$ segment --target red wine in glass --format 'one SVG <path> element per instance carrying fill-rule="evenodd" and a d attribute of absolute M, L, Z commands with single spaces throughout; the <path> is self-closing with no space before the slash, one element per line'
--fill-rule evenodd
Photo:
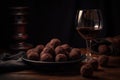
<path fill-rule="evenodd" d="M 89 40 L 91 40 L 95 38 L 97 38 L 95 37 L 99 34 L 100 30 L 99 29 L 97 30 L 91 27 L 80 27 L 78 28 L 77 29 L 77 30 L 80 35 L 81 37 L 82 35 L 82 38 Z"/>
<path fill-rule="evenodd" d="M 87 60 L 88 60 L 93 57 L 90 55 L 92 54 L 91 45 L 92 40 L 96 38 L 101 30 L 102 30 L 103 26 L 102 27 L 103 23 L 103 20 L 101 11 L 98 9 L 85 9 L 81 10 L 78 10 L 77 17 L 77 25 L 76 29 L 78 33 L 82 38 L 86 40 L 86 45 L 87 53 L 86 51 Z"/>

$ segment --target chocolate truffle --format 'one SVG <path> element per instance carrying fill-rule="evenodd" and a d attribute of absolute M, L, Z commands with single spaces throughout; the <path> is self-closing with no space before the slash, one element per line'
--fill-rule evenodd
<path fill-rule="evenodd" d="M 50 42 L 48 42 L 45 47 L 49 47 L 53 49 L 54 49 L 54 45 L 50 44 Z"/>
<path fill-rule="evenodd" d="M 57 46 L 61 45 L 61 41 L 57 38 L 55 38 L 51 39 L 51 41 L 49 43 L 49 44 L 54 46 L 55 49 Z"/>
<path fill-rule="evenodd" d="M 55 49 L 55 53 L 56 55 L 59 54 L 67 54 L 66 50 L 62 47 L 61 46 L 57 46 Z"/>
<path fill-rule="evenodd" d="M 53 49 L 50 47 L 45 47 L 40 54 L 41 55 L 43 53 L 50 53 L 52 56 L 56 54 L 55 53 L 54 49 Z"/>
<path fill-rule="evenodd" d="M 34 48 L 30 49 L 28 49 L 26 53 L 27 54 L 32 53 L 30 52 L 34 52 Z"/>
<path fill-rule="evenodd" d="M 41 61 L 45 61 L 50 62 L 54 60 L 53 56 L 49 53 L 45 53 L 41 55 L 40 54 L 40 59 Z"/>
<path fill-rule="evenodd" d="M 93 70 L 98 70 L 98 65 L 99 67 L 98 60 L 96 59 L 92 59 L 88 61 L 88 64 L 91 64 L 93 68 Z"/>
<path fill-rule="evenodd" d="M 100 66 L 105 67 L 108 65 L 109 57 L 105 55 L 101 55 L 100 57 L 99 55 L 98 61 Z"/>
<path fill-rule="evenodd" d="M 64 54 L 57 54 L 55 58 L 55 61 L 58 62 L 67 61 L 67 56 Z"/>
<path fill-rule="evenodd" d="M 70 45 L 66 44 L 62 44 L 61 47 L 69 53 L 71 51 L 72 47 Z"/>
<path fill-rule="evenodd" d="M 93 75 L 93 69 L 91 65 L 89 64 L 85 64 L 81 67 L 80 72 L 83 77 L 92 77 Z"/>
<path fill-rule="evenodd" d="M 69 54 L 69 59 L 72 60 L 80 59 L 81 53 L 80 49 L 78 48 L 73 48 Z"/>
<path fill-rule="evenodd" d="M 105 45 L 106 44 L 101 44 L 100 46 L 99 44 L 98 51 L 100 54 L 107 54 L 111 51 L 110 50 L 109 46 Z"/>
<path fill-rule="evenodd" d="M 40 52 L 44 49 L 44 45 L 40 44 L 42 45 L 38 45 L 34 48 L 38 53 L 42 53 Z"/>
<path fill-rule="evenodd" d="M 39 55 L 38 53 L 33 51 L 34 52 L 29 52 L 31 53 L 27 54 L 27 58 L 31 60 L 40 60 Z"/>

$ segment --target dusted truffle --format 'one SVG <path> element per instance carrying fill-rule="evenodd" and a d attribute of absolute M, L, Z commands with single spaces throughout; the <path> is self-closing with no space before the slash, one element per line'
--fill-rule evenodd
<path fill-rule="evenodd" d="M 55 53 L 56 55 L 59 54 L 67 54 L 66 50 L 62 47 L 61 46 L 57 46 L 55 49 Z"/>
<path fill-rule="evenodd" d="M 49 47 L 45 47 L 40 54 L 41 55 L 43 53 L 50 53 L 53 57 L 55 54 L 55 52 L 53 48 Z"/>
<path fill-rule="evenodd" d="M 90 64 L 86 64 L 82 66 L 80 70 L 81 75 L 84 77 L 92 77 L 93 75 L 93 69 L 91 65 Z"/>
<path fill-rule="evenodd" d="M 54 60 L 53 56 L 51 54 L 47 53 L 42 53 L 44 54 L 40 55 L 40 59 L 41 61 L 45 61 L 50 62 Z"/>
<path fill-rule="evenodd" d="M 34 48 L 30 49 L 28 49 L 26 53 L 27 54 L 32 53 L 30 52 L 34 52 Z"/>
<path fill-rule="evenodd" d="M 98 60 L 96 59 L 92 59 L 87 62 L 92 65 L 93 69 L 93 70 L 97 70 L 99 65 L 98 62 Z"/>
<path fill-rule="evenodd" d="M 81 53 L 80 49 L 78 48 L 73 48 L 69 54 L 69 59 L 71 60 L 80 59 Z"/>
<path fill-rule="evenodd" d="M 64 44 L 60 46 L 69 53 L 71 51 L 72 47 L 71 46 L 67 44 Z"/>
<path fill-rule="evenodd" d="M 106 44 L 101 44 L 100 46 L 99 44 L 98 51 L 100 54 L 107 54 L 111 51 L 110 50 L 109 46 L 105 45 Z"/>
<path fill-rule="evenodd" d="M 55 58 L 55 60 L 56 62 L 67 61 L 67 56 L 64 54 L 57 54 Z"/>
<path fill-rule="evenodd" d="M 54 49 L 54 45 L 50 44 L 50 42 L 48 42 L 45 47 L 49 47 L 53 49 Z"/>
<path fill-rule="evenodd" d="M 98 61 L 100 66 L 105 67 L 108 65 L 109 57 L 105 55 L 101 55 L 100 57 L 99 55 Z"/>
<path fill-rule="evenodd" d="M 40 52 L 44 49 L 44 45 L 40 44 L 42 45 L 38 45 L 33 49 L 39 53 L 42 53 Z"/>
<path fill-rule="evenodd" d="M 38 53 L 33 51 L 34 52 L 29 52 L 29 54 L 27 54 L 27 58 L 31 60 L 40 60 L 39 55 Z"/>
<path fill-rule="evenodd" d="M 49 41 L 49 45 L 55 46 L 53 47 L 55 48 L 60 45 L 61 45 L 61 41 L 57 38 L 52 38 L 54 39 L 51 39 L 50 43 Z"/>

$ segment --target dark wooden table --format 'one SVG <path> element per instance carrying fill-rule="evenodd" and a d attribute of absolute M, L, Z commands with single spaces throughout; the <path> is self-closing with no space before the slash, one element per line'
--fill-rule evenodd
<path fill-rule="evenodd" d="M 94 74 L 95 75 L 91 78 L 85 78 L 83 77 L 79 74 L 74 75 L 60 74 L 43 74 L 43 73 L 31 70 L 27 70 L 15 72 L 6 73 L 2 74 L 0 74 L 0 80 L 120 80 L 120 65 L 119 63 L 120 59 L 120 55 L 119 57 L 111 56 L 110 55 L 109 67 L 104 68 L 100 67 L 99 68 L 100 70 L 99 71 L 95 71 Z"/>

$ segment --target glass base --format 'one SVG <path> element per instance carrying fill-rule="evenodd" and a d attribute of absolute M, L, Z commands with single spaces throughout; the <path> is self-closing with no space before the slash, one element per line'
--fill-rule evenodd
<path fill-rule="evenodd" d="M 94 58 L 91 56 L 86 56 L 86 60 L 85 58 L 84 62 L 88 62 Z"/>
<path fill-rule="evenodd" d="M 92 52 L 88 52 L 84 55 L 86 55 L 86 59 L 83 61 L 88 62 L 93 59 L 97 59 L 97 57 L 93 55 L 93 52 L 91 51 Z"/>

